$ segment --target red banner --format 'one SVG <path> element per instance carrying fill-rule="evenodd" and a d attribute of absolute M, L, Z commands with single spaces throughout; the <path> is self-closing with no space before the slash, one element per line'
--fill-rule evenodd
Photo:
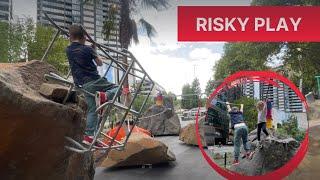
<path fill-rule="evenodd" d="M 178 41 L 251 41 L 257 41 L 272 42 L 287 41 L 316 42 L 320 42 L 320 6 L 178 6 Z"/>

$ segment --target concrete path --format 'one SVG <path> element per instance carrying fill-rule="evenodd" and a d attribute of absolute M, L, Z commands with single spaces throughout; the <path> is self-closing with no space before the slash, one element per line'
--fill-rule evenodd
<path fill-rule="evenodd" d="M 309 148 L 307 153 L 305 157 L 298 167 L 292 174 L 287 177 L 287 179 L 292 180 L 298 180 L 302 179 L 313 180 L 318 180 L 320 177 L 320 119 L 313 119 L 309 121 L 310 131 Z M 317 116 L 312 116 L 315 117 L 319 117 L 320 111 L 320 107 L 317 112 Z M 314 104 L 319 106 L 320 102 L 319 104 L 320 101 L 319 101 Z"/>
<path fill-rule="evenodd" d="M 203 158 L 198 148 L 194 146 L 187 146 L 180 142 L 177 136 L 167 136 L 163 137 L 158 137 L 159 140 L 165 143 L 169 146 L 170 150 L 175 153 L 177 159 L 176 162 L 154 166 L 150 169 L 143 169 L 140 167 L 128 168 L 110 169 L 98 168 L 96 169 L 95 180 L 189 180 L 187 179 L 194 180 L 198 179 L 205 180 L 218 180 L 223 178 L 212 169 Z"/>

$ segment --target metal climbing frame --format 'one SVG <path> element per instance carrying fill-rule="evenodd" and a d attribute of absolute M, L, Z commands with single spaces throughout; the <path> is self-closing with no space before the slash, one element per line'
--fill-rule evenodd
<path fill-rule="evenodd" d="M 84 145 L 69 137 L 65 139 L 71 144 L 64 147 L 69 150 L 80 153 L 97 150 L 104 150 L 106 155 L 108 154 L 111 149 L 123 150 L 130 136 L 132 131 L 141 115 L 145 105 L 150 95 L 151 91 L 144 97 L 143 103 L 139 109 L 139 111 L 133 109 L 132 106 L 141 90 L 143 82 L 151 83 L 152 90 L 155 84 L 147 73 L 131 52 L 125 49 L 119 51 L 111 48 L 106 45 L 95 42 L 86 32 L 86 41 L 95 45 L 100 52 L 99 55 L 108 59 L 108 62 L 103 62 L 108 66 L 103 76 L 104 78 L 111 69 L 111 67 L 117 69 L 122 75 L 118 84 L 119 86 L 113 99 L 103 104 L 97 108 L 96 112 L 99 116 L 99 126 L 92 143 L 87 147 Z M 132 93 L 133 96 L 127 106 L 120 103 L 121 87 L 123 87 L 125 80 L 129 78 L 130 75 L 141 80 L 140 82 Z M 79 92 L 85 93 L 95 97 L 95 95 L 88 92 L 81 87 L 77 87 L 74 83 L 69 80 L 54 73 L 49 74 L 45 75 L 46 79 L 55 81 L 63 84 L 69 86 L 69 91 L 67 96 L 64 101 L 65 104 L 68 98 L 73 89 Z M 112 137 L 103 132 L 105 123 L 111 120 L 111 109 L 116 109 L 123 112 L 123 115 L 118 122 L 116 132 Z M 69 32 L 59 26 L 45 13 L 44 13 L 47 19 L 57 30 L 57 32 L 54 36 L 43 56 L 42 61 L 44 60 L 60 34 L 69 37 Z M 116 140 L 121 128 L 125 125 L 126 118 L 129 113 L 132 114 L 133 120 L 130 127 L 128 122 L 125 139 L 121 141 Z M 98 148 L 93 145 L 98 142 L 105 146 Z M 119 58 L 127 58 L 129 63 L 123 63 Z M 107 144 L 102 141 L 102 138 L 110 140 Z M 109 53 L 116 54 L 116 58 Z M 100 110 L 104 110 L 99 115 Z"/>

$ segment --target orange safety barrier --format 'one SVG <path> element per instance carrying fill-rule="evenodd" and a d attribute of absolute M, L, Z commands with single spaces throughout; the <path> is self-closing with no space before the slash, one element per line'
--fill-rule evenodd
<path fill-rule="evenodd" d="M 126 137 L 126 130 L 123 128 L 128 128 L 128 126 L 125 126 L 125 125 L 121 127 L 118 134 L 115 139 L 115 140 L 120 141 Z M 150 131 L 144 129 L 139 127 L 135 126 L 132 131 L 132 133 L 141 133 L 145 134 L 149 136 L 151 136 L 151 135 Z M 117 126 L 107 132 L 106 134 L 111 137 L 114 137 L 119 126 Z M 108 138 L 106 138 L 102 141 L 106 144 L 110 143 L 110 139 Z M 132 128 L 131 124 L 129 127 L 130 128 Z"/>

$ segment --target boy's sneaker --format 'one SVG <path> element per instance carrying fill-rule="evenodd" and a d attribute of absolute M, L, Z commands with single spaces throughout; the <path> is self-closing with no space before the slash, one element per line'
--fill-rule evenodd
<path fill-rule="evenodd" d="M 232 164 L 233 165 L 238 165 L 239 164 L 239 160 L 237 160 L 235 159 Z"/>
<path fill-rule="evenodd" d="M 93 140 L 93 136 L 84 135 L 84 137 L 82 141 L 82 143 L 87 145 L 91 145 L 91 144 Z"/>

